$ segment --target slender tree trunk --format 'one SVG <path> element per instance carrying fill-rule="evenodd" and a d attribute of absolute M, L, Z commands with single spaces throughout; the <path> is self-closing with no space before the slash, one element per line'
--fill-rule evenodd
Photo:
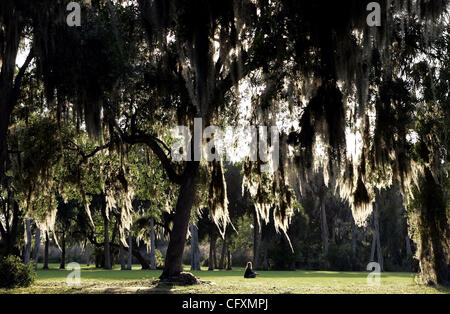
<path fill-rule="evenodd" d="M 375 261 L 376 244 L 377 240 L 376 231 L 374 229 L 373 234 L 373 235 L 371 247 L 371 254 L 370 261 L 373 262 Z"/>
<path fill-rule="evenodd" d="M 357 233 L 357 229 L 356 225 L 353 220 L 352 222 L 352 229 L 351 234 L 352 238 L 351 243 L 352 264 L 351 262 L 352 270 L 356 270 L 356 251 Z"/>
<path fill-rule="evenodd" d="M 132 264 L 133 246 L 133 240 L 132 233 L 130 230 L 128 238 L 128 244 L 129 248 L 128 252 L 127 269 L 128 270 L 132 270 Z"/>
<path fill-rule="evenodd" d="M 223 240 L 222 248 L 221 253 L 221 255 L 219 263 L 219 269 L 222 270 L 225 268 L 225 257 L 227 250 L 226 234 L 225 237 Z"/>
<path fill-rule="evenodd" d="M 7 153 L 8 149 L 7 142 L 7 132 L 9 121 L 9 117 L 6 115 L 1 114 L 3 115 L 0 115 L 0 174 L 4 172 L 6 168 Z M 3 112 L 5 106 L 6 108 L 6 104 L 1 104 L 3 101 L 0 100 L 0 111 Z M 1 92 L 0 95 L 1 97 Z"/>
<path fill-rule="evenodd" d="M 213 257 L 214 263 L 214 268 L 217 268 L 218 267 L 217 252 L 217 236 L 214 241 Z"/>
<path fill-rule="evenodd" d="M 377 233 L 377 251 L 378 263 L 380 266 L 380 270 L 383 271 L 384 271 L 384 262 L 381 245 L 380 237 L 380 233 L 379 226 L 376 235 Z"/>
<path fill-rule="evenodd" d="M 375 239 L 377 255 L 378 259 L 378 263 L 380 266 L 380 270 L 383 271 L 384 267 L 381 245 L 380 237 L 379 218 L 378 209 L 378 205 L 374 203 L 374 214 L 373 212 L 374 217 Z"/>
<path fill-rule="evenodd" d="M 150 221 L 150 235 L 151 241 L 150 262 L 151 268 L 152 270 L 156 270 L 157 266 L 156 265 L 156 254 L 155 239 L 155 235 L 154 218 L 151 218 Z"/>
<path fill-rule="evenodd" d="M 229 248 L 227 248 L 227 257 L 228 255 L 227 262 L 227 270 L 232 270 L 232 256 L 231 252 Z"/>
<path fill-rule="evenodd" d="M 216 245 L 217 236 L 215 232 L 213 230 L 210 235 L 210 245 L 209 262 L 209 266 L 208 270 L 211 271 L 213 271 L 216 267 L 217 266 L 215 257 Z"/>
<path fill-rule="evenodd" d="M 200 254 L 198 236 L 198 227 L 193 223 L 191 223 L 191 271 L 199 271 L 201 270 L 200 259 Z"/>
<path fill-rule="evenodd" d="M 259 257 L 261 241 L 262 236 L 260 227 L 258 221 L 256 211 L 254 214 L 254 236 L 253 255 L 253 265 L 254 269 L 258 270 L 259 268 Z"/>
<path fill-rule="evenodd" d="M 373 231 L 373 236 L 372 240 L 371 249 L 370 262 L 374 262 L 375 260 L 376 245 L 377 239 L 376 230 L 374 226 Z M 372 215 L 373 219 L 375 219 L 374 216 L 373 217 Z"/>
<path fill-rule="evenodd" d="M 263 244 L 264 249 L 263 262 L 263 270 L 267 271 L 268 269 L 269 271 L 268 254 L 268 246 L 267 239 L 264 239 Z"/>
<path fill-rule="evenodd" d="M 34 253 L 33 251 L 34 265 L 34 269 L 37 270 L 38 268 L 38 260 L 39 254 L 40 242 L 41 230 L 38 228 L 36 228 L 35 240 Z"/>
<path fill-rule="evenodd" d="M 31 257 L 32 236 L 31 231 L 31 220 L 28 218 L 27 217 L 25 223 L 26 239 L 26 243 L 24 259 L 24 263 L 28 265 L 30 261 Z"/>
<path fill-rule="evenodd" d="M 127 270 L 127 266 L 125 261 L 128 254 L 125 250 L 124 247 L 124 246 L 121 242 L 120 244 L 120 252 L 119 257 L 120 255 L 120 260 L 121 270 Z"/>
<path fill-rule="evenodd" d="M 86 266 L 90 266 L 90 254 L 88 250 L 90 248 L 86 246 L 86 251 L 85 249 L 86 255 Z"/>
<path fill-rule="evenodd" d="M 325 266 L 328 270 L 329 265 L 328 260 L 328 256 L 327 258 L 329 245 L 328 239 L 329 235 L 327 220 L 326 211 L 325 201 L 324 198 L 320 198 L 321 227 L 322 246 L 322 250 L 325 260 Z"/>
<path fill-rule="evenodd" d="M 61 254 L 60 269 L 65 269 L 66 257 L 66 240 L 65 233 L 63 230 L 62 237 L 61 250 Z"/>
<path fill-rule="evenodd" d="M 104 255 L 105 259 L 104 268 L 108 270 L 112 269 L 111 262 L 110 239 L 109 241 L 109 225 L 108 220 L 106 214 L 106 210 L 107 209 L 103 208 L 103 212 L 104 232 Z M 104 204 L 103 207 L 105 206 Z"/>
<path fill-rule="evenodd" d="M 180 187 L 179 195 L 173 220 L 173 227 L 170 236 L 170 240 L 166 254 L 164 270 L 160 278 L 161 279 L 167 280 L 178 275 L 182 272 L 182 258 L 185 245 L 191 210 L 196 192 L 196 180 L 199 166 L 199 162 L 187 162 L 186 169 L 183 175 L 184 179 Z"/>
<path fill-rule="evenodd" d="M 43 268 L 44 270 L 48 270 L 49 269 L 48 264 L 49 245 L 49 240 L 48 233 L 46 230 L 45 237 L 45 242 L 44 255 L 44 259 Z"/>

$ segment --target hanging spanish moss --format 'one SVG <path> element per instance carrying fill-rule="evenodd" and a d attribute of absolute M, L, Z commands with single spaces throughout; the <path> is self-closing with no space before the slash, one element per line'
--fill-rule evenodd
<path fill-rule="evenodd" d="M 419 27 L 428 43 L 445 26 L 443 13 L 449 5 L 443 1 L 389 1 L 380 2 L 382 9 L 382 26 L 377 28 L 368 27 L 363 15 L 359 13 L 366 4 L 353 2 L 353 8 L 342 14 L 351 16 L 347 19 L 341 19 L 341 4 L 329 5 L 330 11 L 325 13 L 336 17 L 318 26 L 311 19 L 311 29 L 310 40 L 314 47 L 317 40 L 317 55 L 321 57 L 321 70 L 314 72 L 313 79 L 317 84 L 307 84 L 315 90 L 311 99 L 307 100 L 300 123 L 300 130 L 290 134 L 290 143 L 296 147 L 296 164 L 301 178 L 307 182 L 310 176 L 310 169 L 324 168 L 325 181 L 335 188 L 341 197 L 350 201 L 354 218 L 359 225 L 363 225 L 371 213 L 374 200 L 374 187 L 390 186 L 395 179 L 400 182 L 405 200 L 408 199 L 408 189 L 422 172 L 411 156 L 411 143 L 407 140 L 410 129 L 414 128 L 412 115 L 414 102 L 409 93 L 408 82 L 400 78 L 404 58 L 414 58 L 417 52 L 408 48 L 414 27 Z M 308 61 L 304 60 L 302 72 L 308 73 Z M 301 57 L 305 47 L 299 47 L 303 50 L 296 49 L 297 57 Z M 346 137 L 350 135 L 356 140 L 350 145 Z M 319 152 L 315 148 L 320 141 L 322 148 Z M 299 7 L 308 6 L 300 1 Z M 351 121 L 345 126 L 344 120 Z"/>
<path fill-rule="evenodd" d="M 120 152 L 120 161 L 115 164 L 112 162 L 112 158 L 105 163 L 102 172 L 106 174 L 103 190 L 105 194 L 106 202 L 106 216 L 109 220 L 109 213 L 117 209 L 120 213 L 120 223 L 119 227 L 120 239 L 122 243 L 125 247 L 128 247 L 127 240 L 128 235 L 126 231 L 130 231 L 132 226 L 134 209 L 132 203 L 135 193 L 130 181 L 129 175 L 124 162 L 122 158 L 126 158 L 126 156 L 122 156 Z M 115 152 L 109 152 L 112 154 Z"/>
<path fill-rule="evenodd" d="M 223 239 L 227 228 L 228 223 L 230 223 L 228 208 L 227 190 L 226 185 L 222 161 L 213 161 L 209 167 L 211 168 L 210 173 L 209 193 L 208 202 L 208 207 L 209 207 L 212 219 L 217 226 Z"/>

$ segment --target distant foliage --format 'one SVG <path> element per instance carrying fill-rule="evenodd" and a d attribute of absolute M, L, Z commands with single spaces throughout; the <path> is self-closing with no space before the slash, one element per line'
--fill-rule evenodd
<path fill-rule="evenodd" d="M 20 287 L 28 287 L 34 282 L 36 274 L 33 269 L 31 264 L 27 265 L 23 264 L 20 258 L 13 256 L 8 256 L 10 257 L 0 259 L 0 288 L 5 288 L 10 289 Z"/>

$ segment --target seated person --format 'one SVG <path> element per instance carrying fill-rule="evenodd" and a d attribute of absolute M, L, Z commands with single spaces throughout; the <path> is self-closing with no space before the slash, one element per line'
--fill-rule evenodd
<path fill-rule="evenodd" d="M 254 272 L 252 268 L 252 264 L 253 263 L 249 262 L 247 263 L 247 267 L 245 271 L 244 278 L 256 278 L 256 275 L 258 275 L 258 273 Z"/>

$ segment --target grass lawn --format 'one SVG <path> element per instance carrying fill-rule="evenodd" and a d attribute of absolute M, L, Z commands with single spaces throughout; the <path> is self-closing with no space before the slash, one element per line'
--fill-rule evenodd
<path fill-rule="evenodd" d="M 381 278 L 381 285 L 377 287 L 367 285 L 366 279 L 368 273 L 362 272 L 301 271 L 259 271 L 260 274 L 257 279 L 243 279 L 243 268 L 237 268 L 232 271 L 208 271 L 194 272 L 196 276 L 208 283 L 202 285 L 186 287 L 156 285 L 152 282 L 160 275 L 161 271 L 142 271 L 138 265 L 134 266 L 132 271 L 122 271 L 118 268 L 108 271 L 96 269 L 92 267 L 81 267 L 81 287 L 69 287 L 66 283 L 66 278 L 70 271 L 56 269 L 58 265 L 50 265 L 50 270 L 38 270 L 37 279 L 32 287 L 9 290 L 0 289 L 0 293 L 43 293 L 47 294 L 60 293 L 192 293 L 215 294 L 296 294 L 319 293 L 335 294 L 346 293 L 395 293 L 399 294 L 408 293 L 445 293 L 450 294 L 450 288 L 434 287 L 428 287 L 416 284 L 414 280 L 414 275 L 410 273 L 382 273 Z"/>

